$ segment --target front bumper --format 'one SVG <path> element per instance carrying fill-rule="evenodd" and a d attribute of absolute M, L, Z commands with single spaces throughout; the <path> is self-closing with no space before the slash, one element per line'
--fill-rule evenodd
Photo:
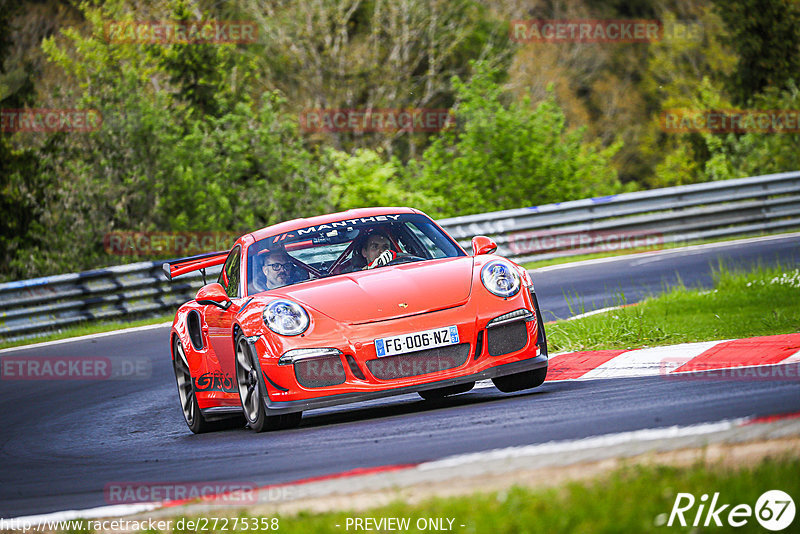
<path fill-rule="evenodd" d="M 274 415 L 334 406 L 344 404 L 371 400 L 456 385 L 544 368 L 548 367 L 548 359 L 546 355 L 541 354 L 536 357 L 496 366 L 474 374 L 420 384 L 375 391 L 363 391 L 331 395 L 309 399 L 290 401 L 276 401 L 268 399 L 266 403 L 269 414 Z"/>
<path fill-rule="evenodd" d="M 522 291 L 514 298 L 473 301 L 463 306 L 376 324 L 354 325 L 332 324 L 328 332 L 321 328 L 304 340 L 298 339 L 295 347 L 275 347 L 265 335 L 249 338 L 251 349 L 258 355 L 267 394 L 266 405 L 271 414 L 288 413 L 440 388 L 543 368 L 547 366 L 547 348 L 540 311 L 533 291 Z M 402 364 L 397 363 L 397 376 L 383 376 L 375 370 L 392 371 L 391 361 L 402 362 L 402 357 L 377 357 L 373 342 L 375 338 L 423 330 L 444 325 L 456 325 L 461 343 L 450 347 L 463 347 L 467 352 L 463 360 L 419 373 L 402 374 Z M 289 348 L 312 347 L 333 347 L 341 354 L 332 360 L 337 364 L 336 374 L 329 373 L 323 378 L 335 380 L 315 384 L 303 379 L 296 365 L 288 365 L 280 358 Z M 499 318 L 527 310 L 534 315 L 513 324 L 517 335 L 524 331 L 524 339 L 507 343 L 513 336 L 506 336 L 508 324 L 497 326 Z M 414 360 L 414 353 L 409 353 L 408 360 Z M 407 362 L 405 370 L 412 369 Z M 435 360 L 441 364 L 445 358 Z"/>

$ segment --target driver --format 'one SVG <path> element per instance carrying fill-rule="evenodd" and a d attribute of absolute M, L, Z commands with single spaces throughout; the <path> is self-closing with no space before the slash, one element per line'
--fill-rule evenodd
<path fill-rule="evenodd" d="M 258 279 L 256 285 L 261 286 L 259 290 L 266 290 L 278 288 L 292 283 L 293 264 L 291 259 L 285 251 L 281 250 L 275 250 L 262 253 L 262 263 L 261 268 L 264 278 Z"/>

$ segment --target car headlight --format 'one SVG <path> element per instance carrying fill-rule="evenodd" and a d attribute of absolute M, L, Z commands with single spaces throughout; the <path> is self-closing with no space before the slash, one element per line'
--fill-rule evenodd
<path fill-rule="evenodd" d="M 486 289 L 495 295 L 506 298 L 514 295 L 520 290 L 520 279 L 519 275 L 513 267 L 506 262 L 495 260 L 484 265 L 481 271 L 481 280 Z"/>
<path fill-rule="evenodd" d="M 263 312 L 263 320 L 265 324 L 269 329 L 278 334 L 288 336 L 292 336 L 301 334 L 308 328 L 310 321 L 308 314 L 300 305 L 288 300 L 276 300 L 269 303 L 265 308 Z"/>

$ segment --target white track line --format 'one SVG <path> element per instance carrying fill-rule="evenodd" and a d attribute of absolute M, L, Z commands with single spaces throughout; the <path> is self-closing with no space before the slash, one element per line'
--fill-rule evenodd
<path fill-rule="evenodd" d="M 580 314 L 568 317 L 565 320 L 569 321 L 583 318 L 620 309 L 630 305 L 619 305 L 621 306 L 616 306 L 599 309 L 594 310 Z"/>
<path fill-rule="evenodd" d="M 138 327 L 125 328 L 112 331 L 103 332 L 68 338 L 12 347 L 3 349 L 0 349 L 0 353 L 38 348 L 72 342 L 100 338 L 120 334 L 130 333 L 172 326 L 172 322 L 166 322 L 157 324 L 140 326 Z"/>
<path fill-rule="evenodd" d="M 748 243 L 788 239 L 795 239 L 800 238 L 800 232 L 797 233 L 785 234 L 774 236 L 766 236 L 714 243 L 702 244 L 663 250 L 628 254 L 604 258 L 599 258 L 559 264 L 532 269 L 531 272 L 537 273 L 583 266 L 635 259 L 645 257 L 665 255 L 696 251 L 712 248 L 719 248 L 739 245 Z"/>
<path fill-rule="evenodd" d="M 6 522 L 32 526 L 49 523 L 79 519 L 92 519 L 112 517 L 120 517 L 137 513 L 152 511 L 160 506 L 160 504 L 154 503 L 139 503 L 137 504 L 115 505 L 105 506 L 81 510 L 70 510 L 37 515 L 26 516 L 8 519 L 5 519 Z M 21 530 L 21 528 L 14 530 Z"/>
<path fill-rule="evenodd" d="M 610 434 L 577 440 L 555 441 L 534 445 L 511 447 L 475 453 L 456 455 L 418 465 L 415 469 L 424 470 L 458 467 L 475 463 L 480 463 L 525 457 L 534 457 L 545 454 L 558 454 L 597 448 L 605 448 L 611 446 L 635 442 L 658 441 L 671 438 L 704 435 L 728 430 L 747 421 L 747 417 L 733 420 L 724 420 L 719 422 L 685 426 L 675 426 L 664 428 L 646 429 L 634 431 Z"/>
<path fill-rule="evenodd" d="M 787 358 L 781 361 L 776 363 L 775 365 L 782 365 L 787 364 L 800 363 L 800 350 L 798 351 Z"/>

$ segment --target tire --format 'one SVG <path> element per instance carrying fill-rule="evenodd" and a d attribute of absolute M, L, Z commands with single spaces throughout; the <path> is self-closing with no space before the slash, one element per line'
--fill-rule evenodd
<path fill-rule="evenodd" d="M 302 417 L 302 412 L 296 412 L 271 416 L 267 414 L 266 404 L 267 394 L 260 366 L 247 341 L 241 333 L 236 336 L 235 348 L 237 386 L 244 415 L 249 427 L 256 432 L 294 428 L 300 424 Z"/>
<path fill-rule="evenodd" d="M 186 359 L 185 352 L 179 339 L 175 338 L 173 344 L 173 366 L 175 373 L 181 407 L 185 422 L 189 428 L 193 433 L 198 434 L 216 430 L 220 428 L 219 422 L 210 422 L 206 420 L 200 410 L 194 389 L 193 380 Z"/>
<path fill-rule="evenodd" d="M 427 390 L 417 392 L 423 399 L 429 401 L 441 399 L 445 397 L 467 392 L 474 388 L 475 382 L 471 382 L 467 383 Z"/>
<path fill-rule="evenodd" d="M 548 366 L 542 368 L 515 374 L 493 378 L 492 380 L 495 386 L 502 392 L 508 393 L 537 387 L 543 383 L 546 377 Z M 543 320 L 535 293 L 531 292 L 531 294 L 537 319 L 537 345 L 540 350 L 540 354 L 547 356 L 548 352 L 547 343 Z"/>
<path fill-rule="evenodd" d="M 492 381 L 497 388 L 502 392 L 509 393 L 527 389 L 535 388 L 543 383 L 546 377 L 547 371 L 547 367 L 505 376 L 493 378 Z"/>

